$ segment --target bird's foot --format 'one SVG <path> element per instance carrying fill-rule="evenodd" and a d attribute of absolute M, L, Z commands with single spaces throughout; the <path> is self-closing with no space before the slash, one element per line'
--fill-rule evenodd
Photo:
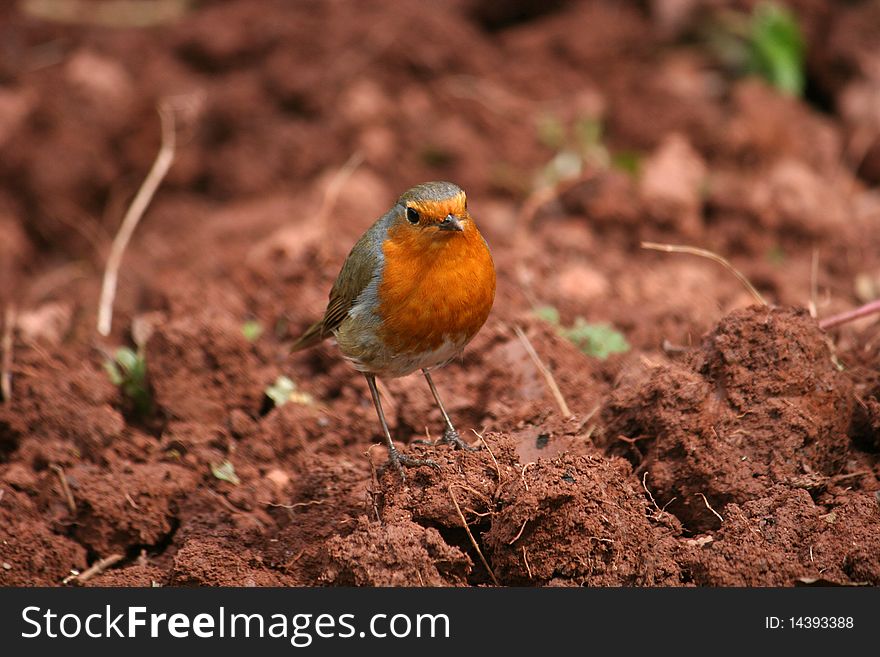
<path fill-rule="evenodd" d="M 388 465 L 393 466 L 399 473 L 404 482 L 406 478 L 404 467 L 412 467 L 429 466 L 441 471 L 441 467 L 435 462 L 429 459 L 422 459 L 416 458 L 400 453 L 397 449 L 392 447 L 389 451 Z"/>
<path fill-rule="evenodd" d="M 479 447 L 471 446 L 462 439 L 457 431 L 452 427 L 447 427 L 444 432 L 443 436 L 437 442 L 438 444 L 442 443 L 451 445 L 459 449 L 472 452 L 479 451 Z"/>
<path fill-rule="evenodd" d="M 475 447 L 470 445 L 463 440 L 455 429 L 447 427 L 444 432 L 443 436 L 434 441 L 426 439 L 416 439 L 410 440 L 411 444 L 418 444 L 431 446 L 435 447 L 442 444 L 450 445 L 456 448 L 466 451 L 479 451 L 479 446 Z"/>

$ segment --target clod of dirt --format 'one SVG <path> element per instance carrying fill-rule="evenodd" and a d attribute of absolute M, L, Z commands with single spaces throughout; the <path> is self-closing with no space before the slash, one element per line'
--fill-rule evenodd
<path fill-rule="evenodd" d="M 678 516 L 687 529 L 701 531 L 719 526 L 718 510 L 728 502 L 741 503 L 763 496 L 770 484 L 791 482 L 805 473 L 833 474 L 841 467 L 848 448 L 847 434 L 853 403 L 851 383 L 837 370 L 823 333 L 805 311 L 780 308 L 753 307 L 732 312 L 705 338 L 703 347 L 690 366 L 675 364 L 655 367 L 641 382 L 623 385 L 615 391 L 604 411 L 610 451 L 629 454 L 648 472 L 647 483 L 661 506 L 669 502 L 668 510 Z"/>
<path fill-rule="evenodd" d="M 845 231 L 854 220 L 851 200 L 841 186 L 826 182 L 825 177 L 799 160 L 781 159 L 755 180 L 748 198 L 750 209 L 765 226 L 811 237 L 830 236 L 836 231 Z"/>
<path fill-rule="evenodd" d="M 123 65 L 115 58 L 103 56 L 86 48 L 73 53 L 64 66 L 65 80 L 70 87 L 71 96 L 81 105 L 81 111 L 88 116 L 90 122 L 99 126 L 112 134 L 122 131 L 135 120 L 131 113 L 133 101 L 136 96 L 134 88 L 136 82 Z"/>
<path fill-rule="evenodd" d="M 21 90 L 4 87 L 0 92 L 0 147 L 4 146 L 7 141 L 17 132 L 33 108 L 35 98 L 33 94 L 26 90 Z"/>
<path fill-rule="evenodd" d="M 355 529 L 359 517 L 368 511 L 372 514 L 371 498 L 367 493 L 369 474 L 366 458 L 339 460 L 338 456 L 313 453 L 298 454 L 296 470 L 285 470 L 284 477 L 288 479 L 283 490 L 279 490 L 278 485 L 266 479 L 264 496 L 256 498 L 257 503 L 276 500 L 268 509 L 277 528 L 262 553 L 268 563 L 288 577 L 293 585 L 315 585 L 327 565 L 327 545 L 334 537 L 344 538 Z M 212 535 L 214 530 L 209 524 L 200 530 Z"/>
<path fill-rule="evenodd" d="M 722 509 L 725 521 L 711 543 L 680 560 L 684 569 L 689 571 L 697 585 L 730 586 L 791 586 L 801 580 L 822 579 L 842 584 L 863 583 L 877 584 L 880 580 L 880 508 L 872 497 L 864 494 L 855 496 L 842 505 L 827 511 L 816 505 L 806 491 L 776 487 L 770 495 L 738 505 L 730 504 Z"/>
<path fill-rule="evenodd" d="M 104 370 L 81 353 L 60 352 L 50 355 L 43 350 L 27 349 L 16 353 L 16 364 L 22 367 L 22 374 L 15 377 L 13 400 L 8 409 L 8 422 L 12 431 L 29 437 L 22 442 L 31 442 L 33 452 L 48 452 L 47 444 L 54 440 L 71 442 L 84 458 L 97 458 L 105 447 L 122 436 L 126 422 L 115 406 L 119 404 L 119 391 L 112 383 Z"/>
<path fill-rule="evenodd" d="M 151 565 L 144 565 L 136 563 L 125 567 L 109 569 L 89 580 L 85 586 L 108 587 L 150 587 L 164 585 L 168 573 L 164 569 Z"/>
<path fill-rule="evenodd" d="M 200 478 L 192 470 L 175 465 L 158 463 L 146 464 L 118 465 L 107 471 L 101 471 L 93 465 L 84 464 L 68 469 L 66 475 L 79 511 L 74 531 L 75 537 L 102 557 L 115 552 L 125 552 L 132 545 L 152 546 L 164 540 L 173 529 L 176 500 L 195 489 Z"/>
<path fill-rule="evenodd" d="M 480 543 L 483 532 L 489 529 L 492 515 L 496 511 L 498 493 L 503 482 L 518 478 L 520 470 L 516 456 L 514 439 L 504 434 L 486 433 L 484 439 L 492 454 L 480 443 L 480 450 L 471 452 L 444 447 L 418 448 L 411 444 L 407 451 L 412 457 L 433 459 L 441 469 L 425 466 L 408 469 L 405 482 L 394 469 L 386 467 L 379 480 L 378 510 L 382 523 L 392 526 L 407 526 L 414 523 L 423 527 L 436 529 L 448 545 L 467 555 L 472 563 L 478 565 L 470 571 L 469 583 L 487 583 L 490 579 L 471 540 Z M 429 558 L 421 569 L 422 573 L 431 571 L 433 560 Z M 468 575 L 456 566 L 455 577 Z M 452 582 L 455 578 L 450 574 L 444 574 L 446 581 Z"/>
<path fill-rule="evenodd" d="M 851 383 L 843 376 L 835 363 L 825 335 L 804 309 L 772 309 L 754 307 L 732 313 L 720 322 L 704 343 L 701 373 L 714 384 L 716 394 L 743 418 L 742 425 L 749 433 L 769 424 L 757 416 L 764 414 L 767 420 L 781 420 L 793 436 L 792 446 L 803 453 L 810 465 L 827 474 L 840 466 L 848 448 L 846 431 L 850 423 L 853 403 Z M 786 438 L 778 434 L 773 449 L 784 449 Z"/>
<path fill-rule="evenodd" d="M 674 133 L 662 142 L 656 151 L 645 161 L 639 183 L 639 191 L 644 206 L 659 223 L 677 223 L 681 234 L 693 238 L 702 233 L 702 220 L 700 214 L 703 193 L 708 171 L 703 159 L 683 136 Z"/>
<path fill-rule="evenodd" d="M 824 522 L 822 535 L 818 540 L 814 552 L 818 550 L 824 562 L 833 564 L 833 571 L 822 575 L 834 578 L 838 576 L 839 568 L 841 578 L 845 575 L 855 583 L 869 583 L 875 586 L 880 585 L 880 497 L 875 490 L 872 494 L 855 494 L 842 504 L 819 517 Z"/>
<path fill-rule="evenodd" d="M 251 550 L 240 545 L 234 549 L 226 542 L 218 538 L 190 538 L 175 554 L 169 584 L 179 586 L 278 586 L 283 584 L 278 577 L 264 566 L 262 557 Z"/>
<path fill-rule="evenodd" d="M 663 529 L 650 525 L 644 496 L 628 465 L 623 460 L 565 454 L 550 461 L 542 460 L 527 468 L 522 476 L 506 483 L 499 501 L 500 510 L 493 515 L 491 528 L 485 536 L 488 557 L 500 581 L 512 585 L 543 585 L 551 581 L 555 584 L 600 586 L 649 585 L 675 585 L 679 583 L 679 569 L 672 557 L 672 542 L 667 542 Z"/>
<path fill-rule="evenodd" d="M 422 526 L 404 520 L 391 525 L 372 522 L 361 516 L 354 532 L 345 537 L 335 536 L 328 543 L 326 548 L 329 562 L 320 577 L 322 583 L 347 586 L 464 586 L 472 567 L 472 562 L 462 551 L 447 544 L 435 528 Z"/>
<path fill-rule="evenodd" d="M 146 359 L 149 381 L 158 407 L 171 419 L 219 424 L 233 409 L 241 409 L 256 415 L 260 408 L 263 387 L 256 377 L 259 366 L 251 346 L 243 336 L 239 326 L 217 314 L 199 319 L 182 319 L 157 327 L 146 346 Z"/>
<path fill-rule="evenodd" d="M 41 514 L 26 495 L 6 488 L 0 507 L 0 586 L 56 586 L 74 569 L 84 570 L 86 563 L 86 549 L 66 537 L 52 532 Z"/>
<path fill-rule="evenodd" d="M 440 466 L 440 470 L 426 466 L 407 470 L 407 481 L 401 481 L 398 472 L 392 468 L 386 468 L 380 480 L 383 502 L 381 513 L 383 522 L 397 522 L 401 520 L 412 520 L 420 525 L 465 532 L 452 495 L 469 522 L 488 516 L 477 516 L 478 513 L 486 514 L 493 506 L 500 482 L 512 480 L 520 475 L 512 440 L 508 436 L 493 433 L 483 436 L 492 451 L 492 456 L 481 444 L 479 450 L 472 452 L 444 447 L 421 449 L 412 444 L 407 452 L 412 456 L 432 459 Z"/>
<path fill-rule="evenodd" d="M 642 205 L 636 185 L 631 176 L 616 170 L 612 170 L 599 174 L 582 184 L 575 186 L 562 196 L 561 200 L 569 214 L 589 216 L 591 225 L 600 230 L 626 230 L 629 234 L 633 231 L 639 232 L 646 225 L 643 219 L 645 210 Z"/>
<path fill-rule="evenodd" d="M 736 84 L 733 94 L 734 115 L 722 135 L 722 147 L 735 157 L 746 161 L 770 163 L 783 158 L 790 157 L 803 161 L 816 171 L 828 174 L 838 169 L 841 155 L 842 138 L 840 129 L 827 118 L 786 96 L 776 93 L 771 87 L 760 81 L 750 78 Z"/>

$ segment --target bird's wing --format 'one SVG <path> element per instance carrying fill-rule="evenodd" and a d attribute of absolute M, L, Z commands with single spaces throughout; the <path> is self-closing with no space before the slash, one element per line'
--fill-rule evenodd
<path fill-rule="evenodd" d="M 328 304 L 322 322 L 322 338 L 327 337 L 339 326 L 349 313 L 355 301 L 369 284 L 375 274 L 378 263 L 378 259 L 371 246 L 366 234 L 355 246 L 343 266 L 330 292 Z"/>
<path fill-rule="evenodd" d="M 328 337 L 336 330 L 346 317 L 356 300 L 372 280 L 379 262 L 379 257 L 377 249 L 381 249 L 381 240 L 375 225 L 371 230 L 364 234 L 351 250 L 330 292 L 328 305 L 322 319 L 309 327 L 301 337 L 292 344 L 291 351 L 298 351 L 314 345 Z"/>

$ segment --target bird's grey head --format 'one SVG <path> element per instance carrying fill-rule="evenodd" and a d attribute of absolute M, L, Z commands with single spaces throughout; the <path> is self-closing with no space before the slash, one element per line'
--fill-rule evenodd
<path fill-rule="evenodd" d="M 399 197 L 397 205 L 403 219 L 415 227 L 438 229 L 442 231 L 461 232 L 464 228 L 464 222 L 470 218 L 467 212 L 467 199 L 464 191 L 454 183 L 443 181 L 434 181 L 420 184 L 412 188 Z"/>
<path fill-rule="evenodd" d="M 417 185 L 413 187 L 400 196 L 398 202 L 406 203 L 407 201 L 420 202 L 439 202 L 453 199 L 459 196 L 464 196 L 464 191 L 457 185 L 453 183 L 445 181 L 432 181 Z"/>

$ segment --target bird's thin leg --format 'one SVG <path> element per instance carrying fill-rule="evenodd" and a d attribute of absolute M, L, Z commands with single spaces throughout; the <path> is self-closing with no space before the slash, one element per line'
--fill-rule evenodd
<path fill-rule="evenodd" d="M 400 453 L 394 445 L 382 407 L 374 375 L 370 374 L 365 375 L 377 413 L 381 424 L 389 450 L 389 461 L 398 471 L 402 479 L 406 478 L 404 472 L 403 467 L 413 467 L 425 465 L 431 466 L 439 469 L 439 465 L 428 459 L 417 459 Z"/>
<path fill-rule="evenodd" d="M 472 447 L 462 440 L 452 423 L 439 396 L 438 392 L 428 369 L 422 369 L 423 373 L 426 379 L 443 417 L 446 425 L 444 430 L 443 437 L 439 440 L 441 441 L 469 451 L 477 451 L 478 448 Z"/>

